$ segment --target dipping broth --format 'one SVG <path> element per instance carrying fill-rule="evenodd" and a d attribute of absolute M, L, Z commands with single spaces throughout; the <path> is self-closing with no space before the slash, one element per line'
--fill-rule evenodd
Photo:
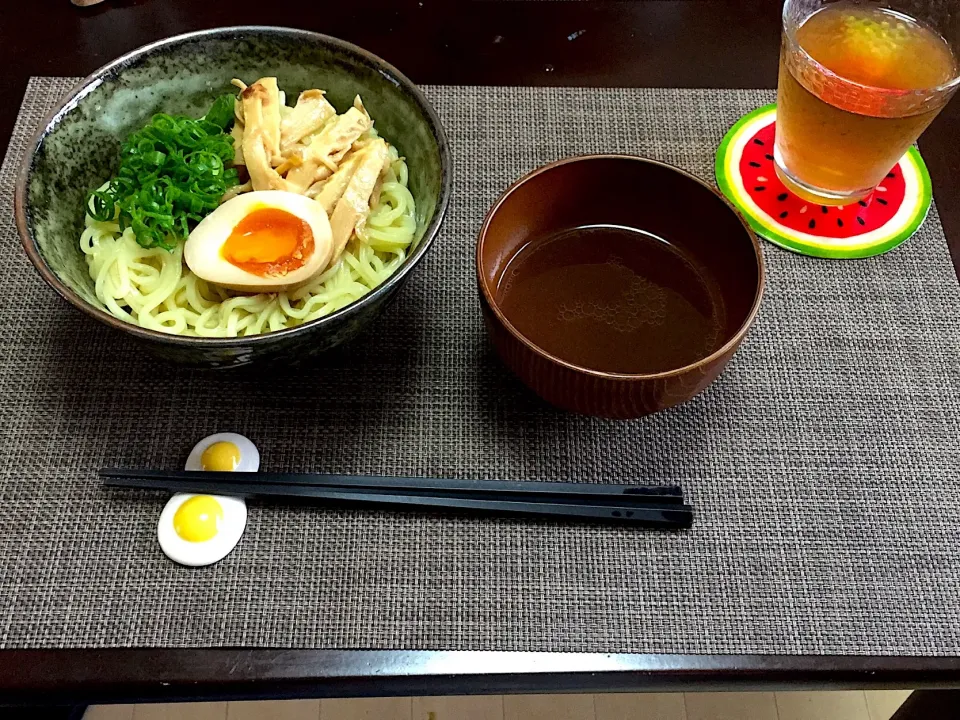
<path fill-rule="evenodd" d="M 593 370 L 625 374 L 650 374 L 677 369 L 703 359 L 721 346 L 726 319 L 717 287 L 701 268 L 669 242 L 634 229 L 616 226 L 599 225 L 576 228 L 528 242 L 510 259 L 497 288 L 497 303 L 504 315 L 520 333 L 542 349 L 567 362 Z"/>

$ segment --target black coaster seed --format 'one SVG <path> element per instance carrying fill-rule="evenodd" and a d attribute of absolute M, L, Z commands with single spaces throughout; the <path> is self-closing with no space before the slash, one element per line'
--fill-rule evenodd
<path fill-rule="evenodd" d="M 777 199 L 779 201 L 785 201 L 789 198 L 787 193 L 783 193 L 779 195 L 778 194 Z"/>
<path fill-rule="evenodd" d="M 808 224 L 808 226 L 810 229 L 814 229 L 816 226 L 816 221 L 813 219 L 811 219 Z"/>
<path fill-rule="evenodd" d="M 754 190 L 758 192 L 761 192 L 765 190 L 766 188 L 766 186 L 761 186 L 763 185 L 754 187 Z"/>
<path fill-rule="evenodd" d="M 844 225 L 843 220 L 839 218 L 837 218 L 837 225 L 842 228 Z"/>
<path fill-rule="evenodd" d="M 782 219 L 787 217 L 789 213 L 786 211 L 784 211 L 779 214 L 779 217 Z"/>
<path fill-rule="evenodd" d="M 876 202 L 877 202 L 883 205 L 888 205 L 888 201 L 882 198 L 876 198 Z"/>
<path fill-rule="evenodd" d="M 750 161 L 748 164 L 752 167 L 756 168 L 760 168 L 761 164 L 754 161 Z"/>
<path fill-rule="evenodd" d="M 864 219 L 862 217 L 858 216 L 857 215 L 857 220 L 860 225 L 862 226 L 866 224 Z"/>

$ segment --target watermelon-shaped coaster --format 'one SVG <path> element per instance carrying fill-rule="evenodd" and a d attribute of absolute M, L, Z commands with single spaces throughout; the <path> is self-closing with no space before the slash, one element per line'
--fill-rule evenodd
<path fill-rule="evenodd" d="M 931 183 L 926 167 L 918 151 L 912 147 L 868 198 L 846 206 L 827 206 L 809 202 L 790 192 L 779 179 L 774 167 L 773 156 L 776 109 L 775 103 L 756 110 L 739 120 L 726 135 L 717 152 L 716 173 L 719 187 L 744 215 L 757 234 L 784 248 L 806 255 L 834 258 L 854 258 L 878 255 L 897 246 L 913 234 L 924 220 L 931 204 Z"/>

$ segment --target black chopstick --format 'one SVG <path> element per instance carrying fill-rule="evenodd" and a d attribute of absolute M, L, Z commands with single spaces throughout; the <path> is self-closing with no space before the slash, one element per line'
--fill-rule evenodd
<path fill-rule="evenodd" d="M 192 473 L 188 479 L 171 479 L 170 473 L 159 477 L 145 477 L 135 474 L 122 477 L 111 476 L 101 471 L 106 486 L 239 496 L 247 498 L 279 497 L 318 501 L 334 504 L 360 507 L 371 506 L 404 509 L 416 508 L 437 511 L 452 511 L 504 516 L 516 516 L 601 522 L 668 529 L 689 528 L 692 524 L 692 507 L 681 504 L 626 503 L 620 506 L 506 499 L 498 500 L 463 497 L 435 496 L 424 491 L 420 494 L 389 494 L 382 492 L 370 492 L 368 488 L 351 488 L 273 483 L 236 482 L 242 474 L 233 474 L 228 482 L 209 479 L 215 473 Z"/>
<path fill-rule="evenodd" d="M 166 480 L 186 480 L 201 479 L 207 481 L 264 485 L 298 485 L 327 488 L 338 488 L 395 494 L 428 494 L 440 497 L 467 497 L 495 500 L 505 499 L 546 500 L 557 502 L 582 502 L 586 504 L 683 504 L 682 489 L 677 486 L 666 486 L 525 481 L 490 481 L 303 473 L 246 473 L 146 470 L 107 468 L 100 471 L 100 478 L 148 478 Z"/>

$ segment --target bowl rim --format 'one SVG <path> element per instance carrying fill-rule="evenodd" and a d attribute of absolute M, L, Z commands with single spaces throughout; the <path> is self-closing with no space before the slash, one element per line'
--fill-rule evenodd
<path fill-rule="evenodd" d="M 762 249 L 757 236 L 742 215 L 730 201 L 714 187 L 691 173 L 668 163 L 636 155 L 621 153 L 572 155 L 553 161 L 535 169 L 512 183 L 501 194 L 487 212 L 479 232 L 476 244 L 475 264 L 481 297 L 498 321 L 517 340 L 537 355 L 550 362 L 575 372 L 597 378 L 637 382 L 673 378 L 706 366 L 734 350 L 743 339 L 756 319 L 765 290 L 766 280 L 765 262 Z M 594 160 L 623 160 L 653 165 L 679 174 L 695 182 L 721 200 L 739 221 L 752 245 L 757 265 L 757 286 L 751 307 L 740 327 L 722 346 L 703 358 L 678 368 L 655 373 L 621 373 L 591 369 L 569 362 L 534 343 L 521 333 L 506 317 L 501 310 L 483 272 L 482 254 L 489 228 L 496 214 L 509 197 L 522 186 L 535 178 L 560 166 Z"/>
<path fill-rule="evenodd" d="M 452 162 L 449 142 L 438 114 L 418 86 L 392 64 L 355 44 L 326 34 L 292 27 L 260 25 L 240 25 L 213 28 L 170 36 L 141 46 L 110 61 L 83 78 L 54 110 L 47 114 L 28 144 L 18 172 L 14 195 L 14 215 L 22 246 L 34 267 L 46 283 L 73 306 L 94 319 L 144 340 L 198 349 L 237 348 L 267 344 L 307 332 L 376 304 L 395 289 L 422 259 L 433 242 L 448 209 L 452 188 Z M 238 34 L 254 34 L 290 37 L 333 46 L 356 56 L 373 66 L 389 81 L 409 94 L 422 111 L 437 142 L 441 174 L 437 207 L 415 250 L 389 278 L 357 300 L 327 315 L 294 327 L 254 335 L 223 338 L 179 335 L 146 328 L 123 320 L 83 299 L 62 281 L 43 256 L 30 228 L 26 199 L 36 153 L 46 138 L 81 101 L 103 83 L 107 77 L 134 61 L 159 49 L 188 43 L 198 39 L 223 37 Z"/>

